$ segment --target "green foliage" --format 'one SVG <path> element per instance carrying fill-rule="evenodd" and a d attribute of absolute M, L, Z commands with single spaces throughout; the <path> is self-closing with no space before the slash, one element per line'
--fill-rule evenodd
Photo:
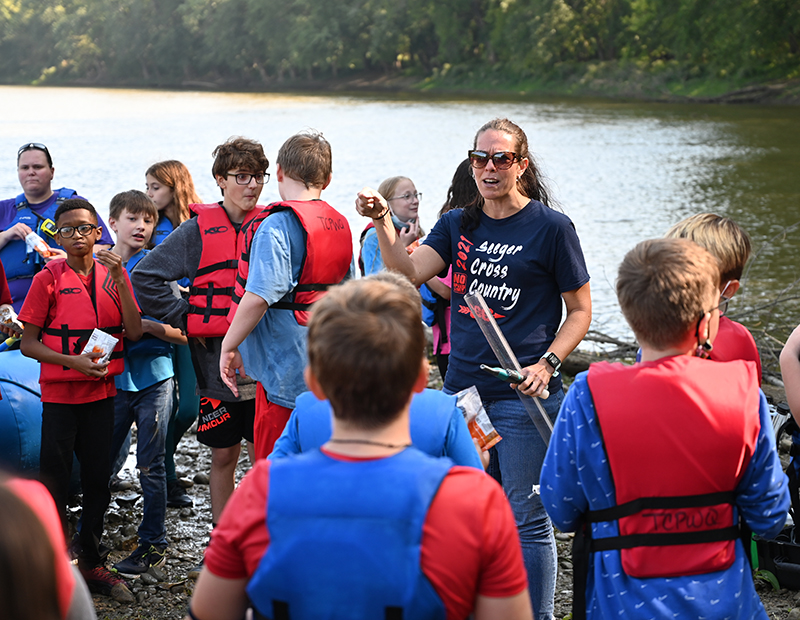
<path fill-rule="evenodd" d="M 509 82 L 561 79 L 583 65 L 587 80 L 596 67 L 626 63 L 651 74 L 665 71 L 692 84 L 705 78 L 738 80 L 800 77 L 800 2 L 791 0 L 280 0 L 0 0 L 0 81 L 11 83 L 91 82 L 170 86 L 203 81 L 231 87 L 257 87 L 286 79 L 334 78 L 363 71 L 476 81 L 481 75 Z"/>

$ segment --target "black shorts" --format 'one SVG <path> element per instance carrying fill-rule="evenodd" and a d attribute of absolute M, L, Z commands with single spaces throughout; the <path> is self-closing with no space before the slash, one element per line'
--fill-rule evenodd
<path fill-rule="evenodd" d="M 207 397 L 200 397 L 197 438 L 200 443 L 213 448 L 228 448 L 240 443 L 242 438 L 253 443 L 254 435 L 255 399 L 243 401 L 221 401 Z"/>

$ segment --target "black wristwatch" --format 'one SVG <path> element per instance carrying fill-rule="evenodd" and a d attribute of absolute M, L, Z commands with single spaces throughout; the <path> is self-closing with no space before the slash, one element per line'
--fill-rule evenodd
<path fill-rule="evenodd" d="M 549 351 L 539 358 L 544 360 L 554 369 L 553 376 L 558 376 L 560 368 L 562 364 L 561 360 L 552 352 Z"/>

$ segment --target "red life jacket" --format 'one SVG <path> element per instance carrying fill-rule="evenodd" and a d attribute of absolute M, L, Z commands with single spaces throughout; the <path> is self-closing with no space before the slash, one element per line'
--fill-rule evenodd
<path fill-rule="evenodd" d="M 114 376 L 124 371 L 121 303 L 118 290 L 106 267 L 96 261 L 93 273 L 93 300 L 80 278 L 64 259 L 55 259 L 46 264 L 43 268 L 50 271 L 54 278 L 55 316 L 41 332 L 42 343 L 57 352 L 67 355 L 80 355 L 94 329 L 98 328 L 119 339 L 110 358 L 107 376 Z M 76 370 L 48 363 L 41 363 L 40 382 L 86 381 L 91 378 Z"/>
<path fill-rule="evenodd" d="M 299 325 L 307 325 L 310 318 L 310 306 L 325 294 L 328 288 L 340 283 L 348 273 L 353 254 L 351 233 L 347 219 L 325 202 L 320 200 L 305 201 L 288 201 L 270 204 L 250 221 L 246 231 L 243 226 L 240 238 L 240 257 L 231 312 L 229 316 L 231 321 L 245 290 L 249 269 L 249 261 L 253 238 L 258 227 L 267 217 L 280 211 L 292 210 L 303 228 L 305 249 L 298 284 L 290 293 L 293 297 L 292 301 L 282 301 L 272 304 L 269 308 L 292 310 Z"/>
<path fill-rule="evenodd" d="M 236 258 L 239 239 L 235 228 L 230 220 L 226 211 L 220 204 L 190 204 L 190 209 L 197 214 L 197 221 L 202 241 L 201 259 L 195 276 L 189 288 L 189 308 L 187 318 L 187 335 L 209 337 L 224 336 L 230 326 L 227 317 L 231 304 L 238 262 Z M 254 209 L 246 214 L 241 230 L 254 218 L 258 210 Z"/>
<path fill-rule="evenodd" d="M 587 379 L 593 399 L 615 489 L 617 507 L 586 513 L 586 523 L 618 520 L 619 537 L 592 539 L 590 551 L 621 549 L 622 567 L 629 576 L 640 578 L 686 576 L 724 570 L 732 565 L 739 531 L 733 513 L 734 492 L 754 452 L 760 426 L 758 384 L 754 364 L 742 361 L 712 362 L 688 356 L 675 356 L 668 359 L 628 366 L 605 363 L 591 365 Z M 591 535 L 591 527 L 587 525 L 583 533 Z"/>

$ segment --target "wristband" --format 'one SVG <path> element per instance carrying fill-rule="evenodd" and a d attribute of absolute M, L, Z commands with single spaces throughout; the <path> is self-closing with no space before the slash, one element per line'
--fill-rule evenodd
<path fill-rule="evenodd" d="M 377 217 L 376 217 L 370 218 L 374 220 L 379 220 L 384 218 L 389 212 L 389 209 L 388 204 L 387 206 L 381 214 Z"/>

